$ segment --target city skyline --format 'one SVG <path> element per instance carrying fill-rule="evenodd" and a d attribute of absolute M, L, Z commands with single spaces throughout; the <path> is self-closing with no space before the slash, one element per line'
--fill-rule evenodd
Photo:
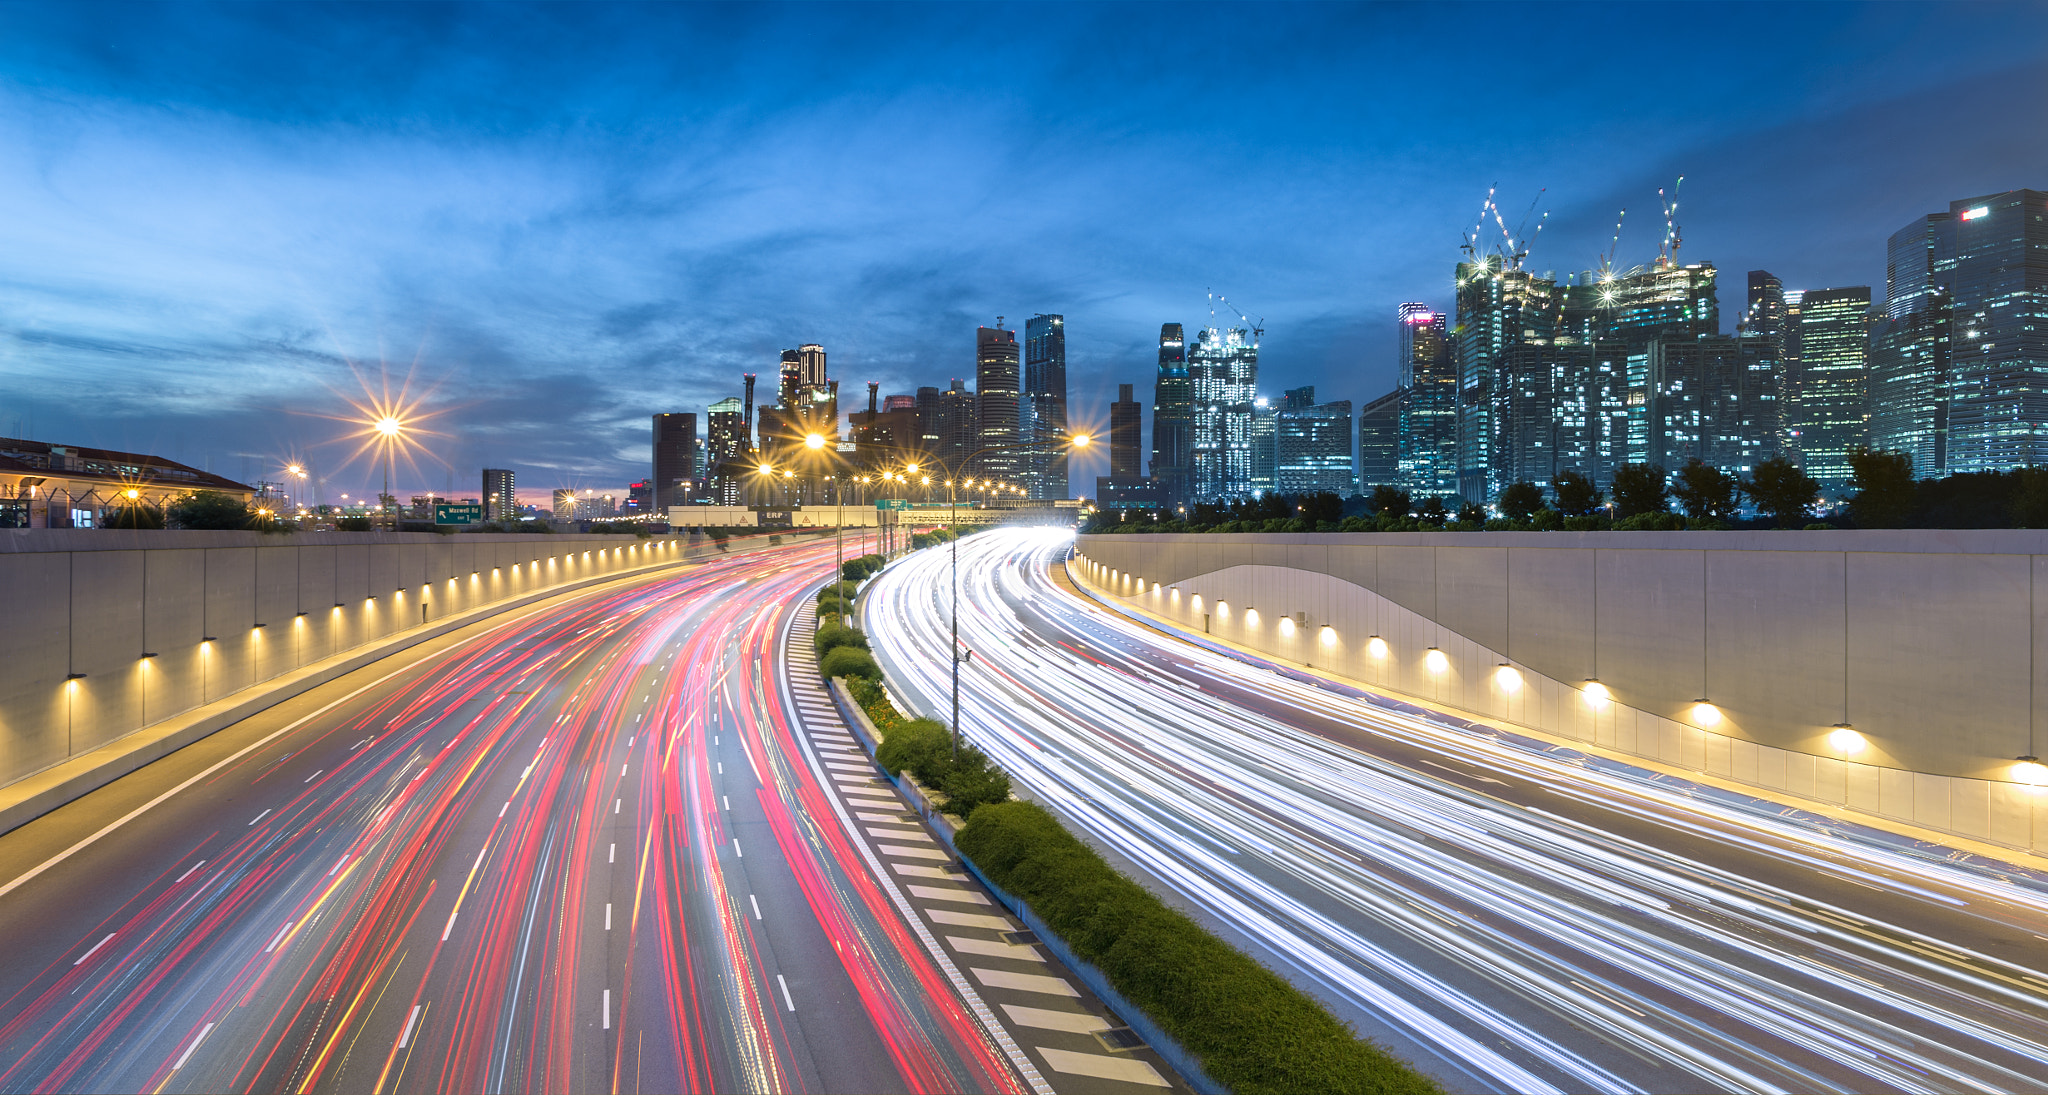
<path fill-rule="evenodd" d="M 1056 61 L 971 87 L 981 73 L 923 61 L 986 30 L 1002 13 L 870 9 L 863 20 L 824 9 L 731 15 L 679 9 L 132 9 L 119 21 L 57 8 L 10 7 L 0 59 L 0 128 L 25 155 L 0 181 L 20 215 L 0 234 L 0 368 L 9 374 L 0 432 L 160 453 L 226 474 L 330 439 L 355 366 L 413 376 L 447 425 L 417 486 L 462 485 L 481 467 L 514 467 L 531 487 L 618 485 L 647 476 L 648 414 L 704 411 L 793 344 L 830 345 L 836 377 L 899 394 L 973 375 L 961 333 L 996 316 L 1064 315 L 1070 406 L 1102 416 L 1121 381 L 1148 387 L 1160 322 L 1203 327 L 1211 289 L 1264 319 L 1262 395 L 1305 384 L 1360 406 L 1394 386 L 1397 348 L 1384 319 L 1403 300 L 1449 311 L 1458 239 L 1492 185 L 1512 221 L 1531 205 L 1552 215 L 1527 264 L 1562 275 L 1596 266 L 1621 206 L 1631 209 L 1618 264 L 1648 261 L 1660 234 L 1654 189 L 1683 173 L 1686 252 L 1730 271 L 1769 269 L 1791 289 L 1883 283 L 1886 236 L 1955 196 L 2028 186 L 2048 172 L 2048 145 L 2012 138 L 2001 111 L 1965 109 L 2039 84 L 2044 16 L 2026 7 L 1973 7 L 1969 42 L 1925 31 L 1954 23 L 1944 8 L 1710 8 L 1742 19 L 1698 20 L 1693 9 L 1568 9 L 1565 18 L 1488 13 L 1545 70 L 1585 72 L 1624 43 L 1683 36 L 1689 61 L 1715 79 L 1673 80 L 1659 97 L 1560 95 L 1546 134 L 1484 137 L 1489 89 L 1430 79 L 1427 97 L 1385 92 L 1446 59 L 1461 9 L 1277 11 L 1252 24 L 1228 8 L 1171 9 L 1191 33 L 1227 32 L 1245 41 L 1240 69 L 1167 66 L 1115 44 L 1150 24 L 1155 9 L 1054 9 Z M 776 91 L 747 66 L 783 49 L 831 60 L 813 87 Z M 1325 41 L 1378 43 L 1393 65 L 1332 58 L 1311 88 L 1291 73 Z M 663 50 L 716 36 L 734 48 L 697 75 L 675 70 Z M 1940 131 L 1942 155 L 1900 155 L 1899 131 Z M 1075 459 L 1075 485 L 1107 471 L 1104 456 Z M 817 169 L 798 182 L 776 171 L 793 154 Z M 1163 154 L 1185 166 L 1164 182 L 1144 166 Z M 96 395 L 88 412 L 69 393 L 82 382 Z"/>

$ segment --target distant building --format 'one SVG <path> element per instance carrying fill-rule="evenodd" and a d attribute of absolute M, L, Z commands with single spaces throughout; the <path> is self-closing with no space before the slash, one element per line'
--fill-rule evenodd
<path fill-rule="evenodd" d="M 1554 428 L 1556 343 L 1559 335 L 1561 295 L 1553 279 L 1518 268 L 1498 268 L 1496 260 L 1458 264 L 1456 323 L 1450 334 L 1459 390 L 1458 489 L 1464 500 L 1490 502 L 1506 484 L 1525 478 L 1538 478 L 1556 464 Z M 1603 325 L 1589 323 L 1596 335 Z"/>
<path fill-rule="evenodd" d="M 885 413 L 904 411 L 916 412 L 917 406 L 917 401 L 915 396 L 908 394 L 893 394 L 882 397 L 881 410 Z"/>
<path fill-rule="evenodd" d="M 1208 327 L 1198 332 L 1194 347 L 1189 352 L 1187 369 L 1193 397 L 1191 496 L 1197 499 L 1210 500 L 1248 496 L 1255 488 L 1255 451 L 1263 449 L 1254 431 L 1270 436 L 1256 420 L 1257 353 L 1259 330 L 1243 327 Z"/>
<path fill-rule="evenodd" d="M 1192 493 L 1194 396 L 1188 368 L 1183 327 L 1177 323 L 1168 323 L 1161 326 L 1153 408 L 1153 426 L 1150 471 L 1169 501 L 1176 506 L 1190 499 Z"/>
<path fill-rule="evenodd" d="M 998 317 L 996 326 L 976 328 L 976 355 L 977 449 L 1000 449 L 983 454 L 968 472 L 970 476 L 1015 484 L 1025 465 L 1015 447 L 1022 439 L 1019 401 L 1021 394 L 1020 354 L 1015 331 L 1002 326 L 1003 317 Z"/>
<path fill-rule="evenodd" d="M 556 519 L 571 520 L 576 518 L 577 492 L 571 488 L 555 488 L 552 492 L 552 514 Z"/>
<path fill-rule="evenodd" d="M 882 410 L 877 401 L 878 383 L 869 382 L 869 409 L 848 415 L 853 439 L 853 462 L 860 471 L 898 470 L 922 456 L 923 450 L 918 433 L 917 414 L 914 403 L 891 410 Z"/>
<path fill-rule="evenodd" d="M 1112 477 L 1134 480 L 1142 477 L 1142 424 L 1143 406 L 1133 398 L 1133 385 L 1123 383 L 1119 388 L 1119 399 L 1111 405 L 1109 438 L 1110 472 Z"/>
<path fill-rule="evenodd" d="M 709 405 L 707 416 L 707 432 L 702 473 L 706 486 L 696 494 L 713 505 L 741 505 L 743 477 L 752 470 L 752 452 L 744 409 L 741 399 L 729 397 Z"/>
<path fill-rule="evenodd" d="M 1803 470 L 1821 483 L 1824 496 L 1839 500 L 1850 479 L 1849 453 L 1868 442 L 1868 355 L 1870 332 L 1871 293 L 1866 285 L 1803 292 L 1798 321 L 1801 358 L 1794 421 Z"/>
<path fill-rule="evenodd" d="M 652 480 L 629 483 L 626 499 L 620 508 L 622 515 L 643 516 L 653 512 L 654 491 Z M 678 490 L 677 495 L 680 504 L 688 504 L 690 500 L 683 491 Z"/>
<path fill-rule="evenodd" d="M 1738 478 L 1746 474 L 1760 461 L 1780 454 L 1782 428 L 1777 390 L 1779 372 L 1771 339 L 1760 336 L 1674 336 L 1652 339 L 1642 351 L 1629 355 L 1629 462 L 1657 464 L 1674 473 L 1693 458 Z"/>
<path fill-rule="evenodd" d="M 1458 376 L 1452 358 L 1448 333 L 1448 316 L 1420 303 L 1401 303 L 1397 316 L 1399 387 L 1408 394 L 1399 404 L 1396 474 L 1384 479 L 1366 472 L 1363 431 L 1361 435 L 1360 486 L 1397 485 L 1419 498 L 1455 495 L 1458 475 Z M 1366 428 L 1365 414 L 1361 414 L 1361 432 Z"/>
<path fill-rule="evenodd" d="M 697 478 L 696 460 L 698 449 L 697 416 L 694 412 L 657 414 L 653 416 L 653 469 L 654 509 L 664 514 L 671 506 L 682 504 L 677 495 L 677 486 Z"/>
<path fill-rule="evenodd" d="M 1023 387 L 1020 398 L 1020 440 L 1040 447 L 1020 455 L 1020 476 L 1029 498 L 1044 500 L 1069 498 L 1069 454 L 1058 446 L 1068 432 L 1068 399 L 1064 316 L 1040 314 L 1028 319 L 1025 330 Z"/>
<path fill-rule="evenodd" d="M 959 379 L 953 379 L 947 389 L 940 393 L 937 402 L 937 422 L 938 442 L 936 451 L 947 470 L 958 478 L 979 477 L 963 466 L 964 460 L 980 448 L 977 404 L 976 395 Z"/>
<path fill-rule="evenodd" d="M 510 469 L 499 469 L 485 468 L 482 472 L 483 517 L 487 522 L 500 522 L 518 519 L 520 514 L 516 493 L 514 472 Z"/>
<path fill-rule="evenodd" d="M 2026 189 L 1955 201 L 1950 206 L 1953 244 L 1946 229 L 1933 247 L 1931 283 L 1946 283 L 1953 326 L 1946 459 L 1949 472 L 1986 471 L 2048 465 L 2048 326 L 2048 196 L 2048 192 Z M 1944 250 L 1952 246 L 1953 266 Z"/>
<path fill-rule="evenodd" d="M 1409 419 L 1409 404 L 1416 396 L 1415 389 L 1397 389 L 1367 403 L 1359 411 L 1357 418 L 1357 447 L 1358 469 L 1354 487 L 1357 491 L 1367 493 L 1379 485 L 1401 485 L 1403 481 L 1401 460 L 1403 424 Z"/>
<path fill-rule="evenodd" d="M 101 526 L 110 511 L 137 505 L 157 512 L 193 491 L 216 491 L 252 503 L 257 497 L 257 489 L 162 457 L 81 446 L 67 446 L 27 440 L 0 438 L 0 528 L 84 528 Z"/>
<path fill-rule="evenodd" d="M 1348 400 L 1279 409 L 1271 415 L 1275 432 L 1275 465 L 1272 489 L 1281 494 L 1332 492 L 1344 496 L 1353 493 L 1352 403 Z M 1295 389 L 1313 399 L 1313 389 Z"/>
<path fill-rule="evenodd" d="M 1954 302 L 1951 290 L 1956 268 L 1956 215 L 1946 212 L 1918 217 L 1888 239 L 1886 293 L 1882 318 L 1875 319 L 1871 332 L 1869 394 L 1871 448 L 1907 453 L 1917 477 L 1939 477 L 1950 473 L 1949 440 L 1954 371 Z"/>

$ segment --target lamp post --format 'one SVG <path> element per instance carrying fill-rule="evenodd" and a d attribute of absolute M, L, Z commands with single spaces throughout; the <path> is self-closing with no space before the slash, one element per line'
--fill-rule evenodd
<path fill-rule="evenodd" d="M 957 761 L 960 742 L 960 668 L 966 658 L 960 653 L 958 631 L 958 604 L 959 598 L 958 563 L 957 499 L 953 497 L 953 485 L 959 474 L 978 457 L 993 451 L 1027 451 L 1037 449 L 1082 448 L 1090 443 L 1088 434 L 1075 434 L 1060 441 L 989 446 L 969 454 L 950 470 L 941 465 L 949 491 L 950 506 L 955 524 L 949 529 L 953 534 L 950 550 L 950 580 L 951 678 L 951 724 L 953 757 Z"/>
<path fill-rule="evenodd" d="M 404 430 L 404 423 L 395 416 L 387 414 L 376 421 L 373 426 L 381 438 L 381 447 L 385 450 L 384 487 L 380 500 L 380 512 L 384 514 L 392 530 L 396 530 L 395 498 L 391 495 L 395 451 Z"/>

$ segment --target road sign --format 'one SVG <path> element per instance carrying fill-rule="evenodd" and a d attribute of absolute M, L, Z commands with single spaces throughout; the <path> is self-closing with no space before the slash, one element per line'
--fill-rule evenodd
<path fill-rule="evenodd" d="M 877 510 L 908 510 L 913 508 L 913 503 L 906 499 L 880 499 L 875 502 Z"/>
<path fill-rule="evenodd" d="M 482 519 L 482 506 L 478 504 L 444 504 L 436 503 L 435 508 L 435 523 L 441 525 L 467 525 L 480 523 Z"/>

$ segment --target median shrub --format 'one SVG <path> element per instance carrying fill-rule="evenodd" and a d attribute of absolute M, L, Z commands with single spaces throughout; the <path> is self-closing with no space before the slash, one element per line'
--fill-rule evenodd
<path fill-rule="evenodd" d="M 853 678 L 857 677 L 880 681 L 882 674 L 880 668 L 871 655 L 865 650 L 849 646 L 841 646 L 832 650 L 821 659 L 820 668 L 826 678 L 842 677 Z"/>
<path fill-rule="evenodd" d="M 834 649 L 849 648 L 864 651 L 869 649 L 868 640 L 862 633 L 839 623 L 836 616 L 823 618 L 833 620 L 829 624 L 821 622 L 813 636 L 817 655 L 822 658 Z"/>
<path fill-rule="evenodd" d="M 858 582 L 883 568 L 887 561 L 881 554 L 867 554 L 841 563 L 841 576 L 844 581 Z"/>
<path fill-rule="evenodd" d="M 1239 1095 L 1278 1095 L 1301 1092 L 1441 1095 L 1438 1085 L 1376 1045 L 1358 1037 L 1317 1002 L 1122 875 L 1035 803 L 1005 802 L 974 811 L 957 837 L 958 847 L 996 884 L 1031 905 L 1052 930 L 1195 1057 L 1209 1076 Z"/>

